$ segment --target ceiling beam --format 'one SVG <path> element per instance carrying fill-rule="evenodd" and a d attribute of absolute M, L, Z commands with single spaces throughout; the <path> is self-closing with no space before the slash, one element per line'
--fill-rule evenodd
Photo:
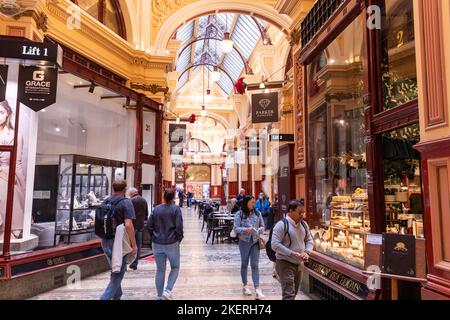
<path fill-rule="evenodd" d="M 104 95 L 106 96 L 101 96 L 102 101 L 104 99 L 110 99 L 121 98 L 125 98 L 124 96 L 120 95 Z"/>

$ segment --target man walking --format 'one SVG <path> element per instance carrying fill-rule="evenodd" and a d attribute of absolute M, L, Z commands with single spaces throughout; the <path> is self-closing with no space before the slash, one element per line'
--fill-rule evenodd
<path fill-rule="evenodd" d="M 294 300 L 299 290 L 302 275 L 301 270 L 303 263 L 309 259 L 309 254 L 313 249 L 313 241 L 309 231 L 309 227 L 304 220 L 305 213 L 304 202 L 293 200 L 289 204 L 287 217 L 278 222 L 273 229 L 272 240 L 272 248 L 276 254 L 276 271 L 279 277 L 282 289 L 282 300 Z"/>
<path fill-rule="evenodd" d="M 137 270 L 137 268 L 140 256 L 142 244 L 142 235 L 145 221 L 148 217 L 149 212 L 148 211 L 148 204 L 145 198 L 139 195 L 139 191 L 134 187 L 129 189 L 128 194 L 134 207 L 136 218 L 133 222 L 134 227 L 135 231 L 135 235 L 137 250 L 136 258 L 132 264 L 130 265 L 130 269 Z"/>
<path fill-rule="evenodd" d="M 158 205 L 153 211 L 149 218 L 148 224 L 148 228 L 151 238 L 153 251 L 157 268 L 155 280 L 158 300 L 173 300 L 172 291 L 179 273 L 180 263 L 180 244 L 183 238 L 183 221 L 180 207 L 174 204 L 175 191 L 171 189 L 166 189 L 164 193 L 164 204 Z M 164 290 L 166 267 L 166 263 L 169 259 L 171 270 L 168 279 L 166 288 Z"/>
<path fill-rule="evenodd" d="M 178 191 L 179 203 L 179 207 L 182 208 L 184 204 L 184 196 L 185 198 L 184 190 L 182 189 L 180 189 L 179 193 Z"/>
<path fill-rule="evenodd" d="M 133 221 L 135 218 L 135 214 L 133 204 L 129 199 L 125 198 L 126 190 L 126 181 L 122 180 L 117 180 L 112 182 L 113 194 L 104 203 L 109 203 L 115 206 L 114 218 L 118 227 L 123 223 L 125 227 L 125 231 L 127 234 L 132 247 L 131 255 L 135 255 L 137 251 Z M 125 275 L 128 255 L 124 255 L 122 260 L 121 267 L 119 272 L 112 271 L 110 277 L 110 281 L 105 291 L 100 299 L 103 300 L 120 300 L 122 293 L 121 283 Z M 113 265 L 113 250 L 115 239 L 102 239 L 102 247 L 107 259 L 111 266 Z M 118 244 L 122 244 L 121 240 Z M 124 238 L 127 235 L 123 235 Z"/>

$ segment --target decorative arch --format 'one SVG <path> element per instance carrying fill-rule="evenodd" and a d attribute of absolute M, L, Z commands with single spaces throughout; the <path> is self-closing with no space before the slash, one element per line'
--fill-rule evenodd
<path fill-rule="evenodd" d="M 170 40 L 179 28 L 186 23 L 200 16 L 211 14 L 227 12 L 245 14 L 259 18 L 267 21 L 278 28 L 288 36 L 292 20 L 288 15 L 281 15 L 273 8 L 266 4 L 257 2 L 254 0 L 229 0 L 225 2 L 222 0 L 201 0 L 188 5 L 176 11 L 168 18 L 164 22 L 159 30 L 155 40 L 155 50 L 165 50 Z"/>
<path fill-rule="evenodd" d="M 127 5 L 123 6 L 120 0 L 95 0 L 97 1 L 89 2 L 93 8 L 92 12 L 87 12 L 95 18 L 101 23 L 108 27 L 115 32 L 121 37 L 127 41 L 127 30 L 124 17 L 123 11 L 122 7 L 127 7 Z M 114 24 L 116 24 L 117 30 L 115 30 L 108 26 L 109 21 L 107 14 L 107 8 L 109 4 L 113 10 L 113 16 Z M 84 0 L 70 0 L 79 6 L 83 9 Z"/>
<path fill-rule="evenodd" d="M 216 113 L 208 111 L 207 117 L 212 118 L 212 119 L 217 121 L 218 122 L 226 129 L 233 129 L 228 121 L 222 116 Z M 187 118 L 193 113 L 197 116 L 198 116 L 200 115 L 200 111 L 196 112 L 188 112 L 180 115 L 180 118 Z"/>

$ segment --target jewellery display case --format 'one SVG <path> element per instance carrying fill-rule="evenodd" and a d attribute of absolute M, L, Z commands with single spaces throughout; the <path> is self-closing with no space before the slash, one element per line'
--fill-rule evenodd
<path fill-rule="evenodd" d="M 364 263 L 366 240 L 367 233 L 370 233 L 370 220 L 368 206 L 368 199 L 367 190 L 359 188 L 351 195 L 333 196 L 332 199 L 329 219 L 325 219 L 322 228 L 316 228 L 312 233 L 316 250 L 320 252 L 359 268 L 364 268 Z"/>
<path fill-rule="evenodd" d="M 66 244 L 74 242 L 83 242 L 89 240 L 92 236 L 94 232 L 95 210 L 105 199 L 111 195 L 112 181 L 116 179 L 126 179 L 126 162 L 91 157 L 79 155 L 61 155 L 59 163 L 59 177 L 56 218 L 55 225 L 55 247 L 57 236 L 63 237 Z"/>

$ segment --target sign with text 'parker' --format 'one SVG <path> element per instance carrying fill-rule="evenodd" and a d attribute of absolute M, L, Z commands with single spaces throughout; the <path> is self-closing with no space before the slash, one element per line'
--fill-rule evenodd
<path fill-rule="evenodd" d="M 279 121 L 278 110 L 278 93 L 276 92 L 269 93 L 257 94 L 252 95 L 252 123 L 271 123 Z"/>
<path fill-rule="evenodd" d="M 37 66 L 20 66 L 19 70 L 18 85 L 18 101 L 27 106 L 36 112 L 45 108 L 55 103 L 56 101 L 58 70 L 57 68 L 53 68 Z"/>

